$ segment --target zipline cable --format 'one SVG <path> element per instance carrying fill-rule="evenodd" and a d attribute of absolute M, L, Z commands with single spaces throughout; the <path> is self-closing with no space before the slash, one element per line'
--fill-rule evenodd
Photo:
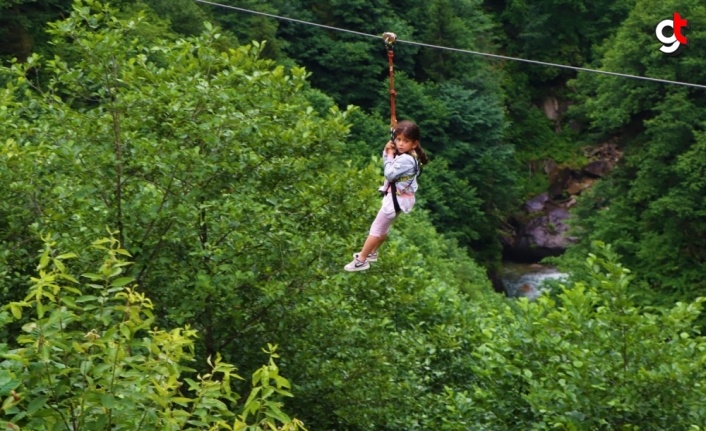
<path fill-rule="evenodd" d="M 540 65 L 570 69 L 578 71 L 597 73 L 621 77 L 646 80 L 655 82 L 680 85 L 706 89 L 706 85 L 677 81 L 628 74 L 601 70 L 579 67 L 533 60 L 480 52 L 441 46 L 410 41 L 398 40 L 398 42 L 425 47 L 439 49 L 490 57 L 495 58 L 530 63 Z"/>
<path fill-rule="evenodd" d="M 584 72 L 595 73 L 619 77 L 629 78 L 661 83 L 686 86 L 696 88 L 706 89 L 706 85 L 634 75 L 630 74 L 586 68 L 521 58 L 481 52 L 424 43 L 397 39 L 396 42 L 428 48 L 444 50 L 505 60 L 522 62 L 551 67 L 555 67 Z M 196 2 L 238 11 L 252 14 L 265 16 L 281 20 L 294 22 L 306 25 L 318 27 L 336 31 L 349 33 L 361 36 L 375 38 L 380 38 L 384 36 L 370 34 L 336 27 L 316 23 L 267 13 L 221 4 L 205 0 L 193 0 Z"/>

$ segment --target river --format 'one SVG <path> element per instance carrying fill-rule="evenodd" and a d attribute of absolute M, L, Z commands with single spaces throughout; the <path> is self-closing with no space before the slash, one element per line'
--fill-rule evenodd
<path fill-rule="evenodd" d="M 502 269 L 502 281 L 507 297 L 526 297 L 532 300 L 540 296 L 545 288 L 543 285 L 545 281 L 552 280 L 565 280 L 568 276 L 568 274 L 560 272 L 548 265 L 510 262 L 504 262 Z"/>

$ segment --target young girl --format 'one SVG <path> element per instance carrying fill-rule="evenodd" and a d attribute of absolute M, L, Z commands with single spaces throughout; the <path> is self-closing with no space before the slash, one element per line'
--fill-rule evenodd
<path fill-rule="evenodd" d="M 370 263 L 377 261 L 378 254 L 377 250 L 387 237 L 391 225 L 398 214 L 393 197 L 395 191 L 399 210 L 408 214 L 413 208 L 415 201 L 415 193 L 418 187 L 416 179 L 420 172 L 421 166 L 428 163 L 428 158 L 420 145 L 420 132 L 418 126 L 410 121 L 400 121 L 394 131 L 394 143 L 391 141 L 387 143 L 383 151 L 383 158 L 385 183 L 379 190 L 385 194 L 382 201 L 382 206 L 371 226 L 369 235 L 364 244 L 360 253 L 354 253 L 352 261 L 343 268 L 347 271 L 359 271 L 369 269 Z M 395 182 L 396 190 L 390 191 L 390 182 Z"/>

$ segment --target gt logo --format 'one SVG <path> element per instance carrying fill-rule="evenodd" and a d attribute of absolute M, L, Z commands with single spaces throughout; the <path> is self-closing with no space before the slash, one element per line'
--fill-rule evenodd
<path fill-rule="evenodd" d="M 678 54 L 682 47 L 688 44 L 688 40 L 683 33 L 683 29 L 688 28 L 688 20 L 681 18 L 677 12 L 674 12 L 673 19 L 669 19 L 659 22 L 655 30 L 657 39 L 663 44 L 659 50 L 666 54 Z M 663 31 L 668 27 L 673 30 L 672 36 L 666 36 Z"/>

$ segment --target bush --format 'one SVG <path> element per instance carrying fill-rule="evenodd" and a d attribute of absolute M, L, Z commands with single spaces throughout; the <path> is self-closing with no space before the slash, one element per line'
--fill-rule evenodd
<path fill-rule="evenodd" d="M 269 363 L 255 372 L 252 378 L 253 390 L 244 402 L 231 388 L 231 379 L 239 379 L 234 366 L 222 361 L 219 355 L 207 358 L 209 373 L 195 375 L 185 363 L 192 362 L 196 331 L 187 326 L 170 330 L 153 327 L 152 301 L 138 290 L 133 278 L 123 276 L 123 269 L 131 264 L 122 258 L 128 254 L 113 237 L 94 242 L 92 247 L 105 253 L 104 263 L 96 273 L 82 274 L 80 283 L 68 270 L 65 262 L 77 256 L 73 253 L 57 254 L 53 248 L 54 243 L 48 238 L 26 299 L 6 304 L 0 314 L 0 325 L 5 326 L 14 320 L 23 322 L 22 333 L 10 344 L 0 344 L 0 356 L 4 359 L 0 368 L 0 397 L 5 398 L 2 407 L 5 420 L 0 420 L 3 429 L 87 430 L 110 429 L 171 430 L 194 429 L 225 430 L 304 430 L 303 424 L 282 412 L 279 397 L 291 396 L 289 382 L 277 372 L 275 346 L 268 346 Z"/>

